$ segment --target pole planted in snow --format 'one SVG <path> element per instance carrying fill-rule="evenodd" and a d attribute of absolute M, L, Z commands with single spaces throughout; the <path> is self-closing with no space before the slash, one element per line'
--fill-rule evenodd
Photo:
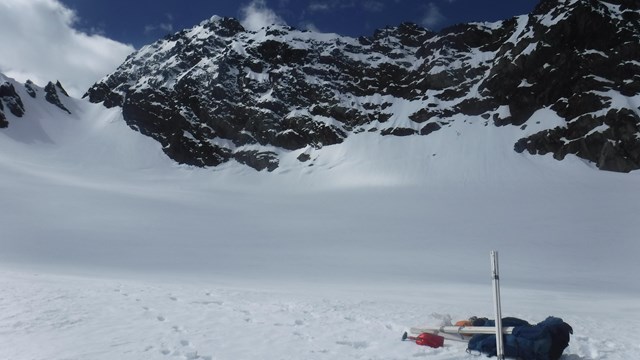
<path fill-rule="evenodd" d="M 491 251 L 491 260 L 492 276 L 493 294 L 495 314 L 495 326 L 497 358 L 499 360 L 503 360 L 504 358 L 503 336 L 502 323 L 501 307 L 500 296 L 499 273 L 498 258 L 498 252 L 494 250 L 495 251 Z"/>

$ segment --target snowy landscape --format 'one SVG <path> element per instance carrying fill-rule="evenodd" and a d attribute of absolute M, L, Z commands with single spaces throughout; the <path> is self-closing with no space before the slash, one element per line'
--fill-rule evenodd
<path fill-rule="evenodd" d="M 629 126 L 617 128 L 606 121 L 640 116 L 640 94 L 631 93 L 637 80 L 625 80 L 619 92 L 613 81 L 593 76 L 594 87 L 609 86 L 610 90 L 586 91 L 601 107 L 590 109 L 581 93 L 539 107 L 518 124 L 499 95 L 481 95 L 480 84 L 493 78 L 488 68 L 477 72 L 471 92 L 462 92 L 448 100 L 437 101 L 444 91 L 431 89 L 411 100 L 392 94 L 355 95 L 348 90 L 326 109 L 357 103 L 364 115 L 391 117 L 353 125 L 307 109 L 285 111 L 288 120 L 301 114 L 339 135 L 333 144 L 320 137 L 292 149 L 277 143 L 240 143 L 243 138 L 261 135 L 249 126 L 229 136 L 203 139 L 210 124 L 190 120 L 171 140 L 154 119 L 188 113 L 182 102 L 159 103 L 149 81 L 160 81 L 168 94 L 183 76 L 156 65 L 154 77 L 144 75 L 148 58 L 169 58 L 176 70 L 182 66 L 165 38 L 129 58 L 112 78 L 140 77 L 117 83 L 107 75 L 84 100 L 66 94 L 61 84 L 35 85 L 0 74 L 0 259 L 0 360 L 67 360 L 418 359 L 455 360 L 479 358 L 466 352 L 466 343 L 451 341 L 436 349 L 401 341 L 402 333 L 416 326 L 436 326 L 475 316 L 493 318 L 489 251 L 499 250 L 503 316 L 519 317 L 535 324 L 549 316 L 561 317 L 575 330 L 562 360 L 625 360 L 638 358 L 640 343 L 633 329 L 640 327 L 640 170 L 627 171 L 633 156 L 620 160 L 626 145 L 639 141 L 640 132 L 627 137 Z M 562 134 L 583 120 L 606 119 L 544 154 L 513 149 L 524 138 L 537 147 L 540 134 Z M 228 58 L 239 61 L 273 33 L 289 31 L 280 27 L 239 33 Z M 512 19 L 513 38 L 532 39 L 535 26 L 556 26 L 564 14 L 556 16 L 523 16 Z M 233 22 L 217 17 L 180 34 L 193 44 L 212 38 L 223 48 L 216 32 Z M 292 30 L 286 41 L 324 41 L 351 49 L 359 46 L 356 40 Z M 489 66 L 506 52 L 470 50 L 459 56 L 470 64 Z M 261 171 L 237 153 L 272 154 L 278 166 Z M 264 89 L 269 75 L 245 69 L 248 81 L 241 89 Z M 210 143 L 215 155 L 227 156 L 217 166 L 193 166 L 176 160 L 176 156 L 203 165 L 213 157 L 200 150 Z M 275 104 L 296 96 L 272 91 L 249 98 Z M 201 60 L 195 79 L 205 78 L 229 64 L 217 65 Z M 425 124 L 413 118 L 432 102 L 440 112 Z M 474 114 L 447 111 L 471 103 L 494 108 Z M 503 22 L 474 25 L 470 31 L 499 32 Z M 306 78 L 312 87 L 326 80 L 325 66 Z M 585 147 L 597 148 L 605 162 L 591 162 Z M 619 21 L 633 11 L 607 4 Z M 131 116 L 141 109 L 151 109 L 149 118 Z M 453 54 L 449 66 L 467 69 Z M 251 101 L 252 111 L 273 115 Z M 351 80 L 335 86 L 337 90 L 349 89 Z M 314 129 L 300 135 L 313 137 L 322 131 Z M 290 135 L 295 130 L 277 128 L 278 134 Z M 145 91 L 139 103 L 126 102 Z M 437 129 L 425 135 L 426 127 L 437 123 Z M 414 53 L 409 45 L 395 52 Z M 409 136 L 394 131 L 412 128 Z M 403 63 L 383 56 L 379 61 Z M 618 167 L 619 171 L 603 171 L 607 166 Z M 449 35 L 429 39 L 434 44 Z M 428 61 L 442 61 L 436 53 Z"/>
<path fill-rule="evenodd" d="M 117 111 L 67 97 L 64 104 L 75 115 L 69 116 L 58 108 L 22 95 L 32 115 L 19 121 L 9 114 L 10 127 L 0 132 L 1 199 L 6 210 L 2 216 L 0 357 L 4 359 L 253 359 L 399 359 L 425 357 L 440 359 L 474 358 L 464 352 L 465 344 L 454 342 L 439 350 L 399 341 L 402 333 L 411 326 L 438 324 L 447 317 L 492 316 L 489 251 L 500 250 L 504 314 L 537 322 L 549 315 L 562 317 L 575 329 L 565 359 L 631 359 L 640 349 L 635 335 L 627 330 L 639 325 L 638 280 L 640 189 L 639 175 L 604 172 L 574 157 L 562 161 L 501 151 L 502 143 L 512 141 L 512 129 L 469 124 L 442 132 L 437 139 L 407 141 L 364 134 L 339 148 L 324 147 L 315 169 L 283 166 L 273 173 L 229 166 L 212 170 L 176 165 L 163 154 L 159 144 L 128 128 Z"/>

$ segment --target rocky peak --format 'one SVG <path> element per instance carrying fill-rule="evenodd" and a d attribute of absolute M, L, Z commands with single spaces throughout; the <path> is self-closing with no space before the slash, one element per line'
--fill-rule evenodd
<path fill-rule="evenodd" d="M 436 34 L 429 31 L 413 23 L 406 22 L 394 27 L 388 27 L 381 29 L 375 31 L 372 39 L 368 41 L 374 42 L 394 44 L 398 44 L 402 46 L 416 48 L 420 47 L 428 38 L 432 37 Z"/>
<path fill-rule="evenodd" d="M 524 125 L 531 114 L 541 108 L 550 107 L 567 121 L 567 126 L 551 129 L 519 140 L 515 147 L 516 151 L 528 150 L 532 154 L 553 153 L 558 160 L 570 153 L 592 161 L 602 170 L 627 171 L 640 168 L 640 145 L 637 134 L 640 130 L 637 114 L 639 109 L 630 106 L 640 91 L 640 65 L 637 61 L 640 41 L 638 11 L 626 9 L 609 1 L 574 0 L 570 1 L 543 1 L 532 15 L 519 21 L 521 30 L 517 42 L 500 51 L 491 76 L 482 84 L 502 103 L 509 103 L 511 117 L 501 120 L 500 124 Z"/>
<path fill-rule="evenodd" d="M 4 112 L 6 108 L 14 117 L 19 118 L 23 117 L 28 110 L 20 94 L 36 99 L 39 92 L 44 90 L 45 94 L 45 101 L 56 106 L 62 110 L 70 114 L 70 111 L 64 106 L 60 100 L 60 95 L 69 97 L 59 81 L 55 85 L 50 81 L 44 89 L 40 88 L 29 79 L 23 85 L 0 74 L 0 128 L 5 128 L 9 126 L 9 122 L 7 116 Z"/>
<path fill-rule="evenodd" d="M 67 97 L 68 95 L 62 86 L 59 81 L 54 85 L 51 81 L 44 87 L 46 101 L 53 105 L 70 114 L 72 113 L 62 104 L 59 95 L 59 93 Z"/>
<path fill-rule="evenodd" d="M 7 80 L 0 82 L 0 111 L 3 111 L 5 105 L 11 113 L 16 117 L 20 117 L 24 115 L 24 105 L 13 84 Z"/>
<path fill-rule="evenodd" d="M 204 22 L 200 25 L 212 31 L 217 35 L 223 37 L 232 37 L 246 30 L 244 28 L 237 19 L 226 17 L 213 16 L 209 21 Z"/>
<path fill-rule="evenodd" d="M 371 37 L 351 38 L 298 30 L 285 26 L 272 26 L 256 31 L 247 31 L 236 19 L 216 17 L 143 48 L 129 57 L 116 71 L 89 89 L 86 96 L 93 102 L 102 102 L 106 107 L 121 106 L 127 124 L 162 143 L 167 154 L 179 162 L 200 166 L 215 166 L 233 159 L 255 169 L 277 169 L 279 156 L 288 152 L 304 154 L 305 166 L 313 165 L 312 149 L 342 142 L 347 137 L 364 131 L 393 136 L 428 136 L 465 115 L 470 122 L 519 127 L 524 133 L 513 149 L 542 155 L 551 151 L 558 160 L 572 153 L 608 170 L 627 171 L 640 168 L 637 115 L 640 110 L 632 107 L 640 93 L 640 50 L 638 5 L 628 1 L 564 0 L 543 0 L 531 15 L 525 15 L 499 22 L 462 24 L 434 33 L 410 23 L 378 30 Z M 526 129 L 532 114 L 548 107 L 566 120 L 566 126 L 549 129 L 531 135 Z"/>

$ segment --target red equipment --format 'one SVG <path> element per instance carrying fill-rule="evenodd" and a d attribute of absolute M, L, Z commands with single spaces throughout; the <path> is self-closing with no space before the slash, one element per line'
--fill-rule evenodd
<path fill-rule="evenodd" d="M 415 337 L 409 335 L 405 332 L 402 339 L 403 341 L 410 340 L 415 341 L 416 345 L 427 346 L 434 348 L 438 348 L 443 347 L 444 341 L 444 337 L 432 334 L 426 333 L 422 333 Z"/>

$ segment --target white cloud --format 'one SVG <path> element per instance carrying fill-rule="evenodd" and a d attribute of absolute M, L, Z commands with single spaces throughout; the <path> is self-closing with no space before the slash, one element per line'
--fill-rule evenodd
<path fill-rule="evenodd" d="M 246 29 L 255 31 L 267 26 L 275 24 L 285 24 L 285 21 L 272 10 L 266 6 L 265 0 L 255 0 L 240 10 L 242 15 L 241 23 Z"/>
<path fill-rule="evenodd" d="M 423 26 L 431 29 L 436 27 L 447 19 L 441 12 L 437 5 L 432 2 L 427 5 L 427 9 L 425 14 L 421 22 Z"/>
<path fill-rule="evenodd" d="M 322 12 L 327 12 L 332 11 L 338 9 L 342 10 L 356 7 L 357 5 L 354 0 L 332 0 L 330 1 L 312 1 L 307 7 L 307 11 L 311 13 Z M 366 8 L 367 5 L 371 5 L 375 6 L 379 1 L 372 1 L 366 1 L 362 6 Z"/>
<path fill-rule="evenodd" d="M 59 80 L 71 95 L 80 96 L 95 82 L 113 70 L 134 50 L 132 46 L 120 43 L 97 34 L 88 34 L 74 29 L 78 16 L 57 0 L 0 0 L 0 43 L 2 50 L 0 57 L 0 72 L 23 82 L 30 79 L 39 85 L 44 85 L 49 81 Z"/>
<path fill-rule="evenodd" d="M 308 10 L 311 12 L 319 12 L 328 11 L 332 9 L 334 7 L 330 4 L 321 2 L 313 2 L 308 5 Z"/>
<path fill-rule="evenodd" d="M 147 35 L 156 31 L 156 30 L 160 30 L 164 32 L 171 33 L 173 32 L 173 24 L 169 23 L 159 23 L 161 24 L 153 25 L 146 25 L 144 29 L 144 33 Z"/>

